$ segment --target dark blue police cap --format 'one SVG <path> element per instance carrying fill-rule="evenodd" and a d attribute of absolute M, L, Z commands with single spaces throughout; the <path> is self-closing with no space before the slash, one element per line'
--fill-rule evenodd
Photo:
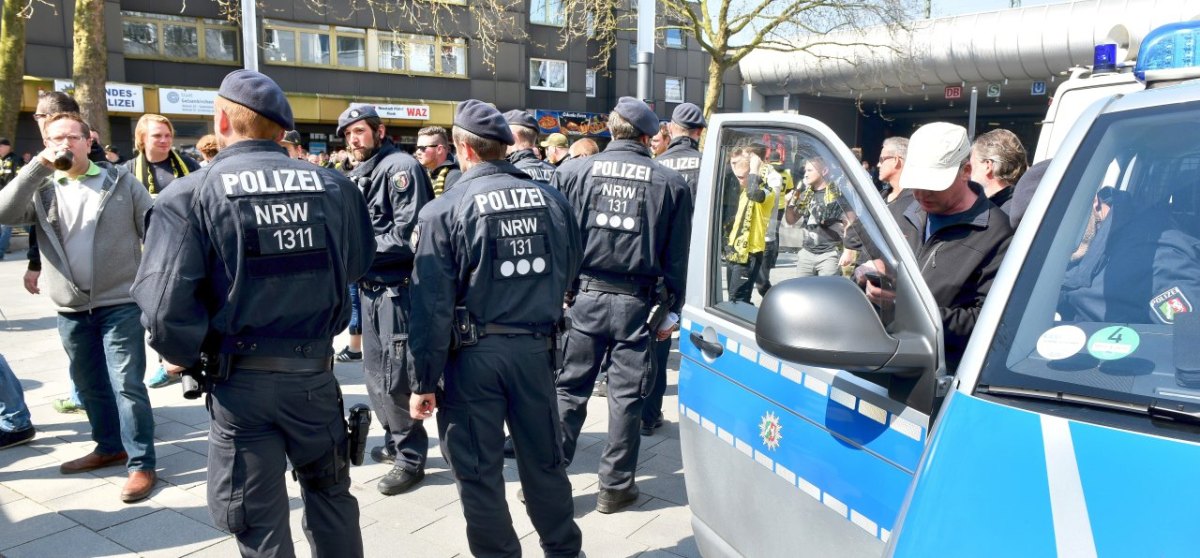
<path fill-rule="evenodd" d="M 705 128 L 707 125 L 700 107 L 692 103 L 683 103 L 676 107 L 672 114 L 672 122 L 687 129 L 696 129 Z"/>
<path fill-rule="evenodd" d="M 521 126 L 538 131 L 538 126 L 534 117 L 524 110 L 515 109 L 505 112 L 503 116 L 509 125 Z"/>
<path fill-rule="evenodd" d="M 301 136 L 297 130 L 289 130 L 285 132 L 282 141 L 284 142 L 293 144 L 298 145 L 301 143 Z"/>
<path fill-rule="evenodd" d="M 659 118 L 649 107 L 645 102 L 632 97 L 624 96 L 619 99 L 614 111 L 634 126 L 638 131 L 647 136 L 653 136 L 659 132 L 660 126 Z"/>
<path fill-rule="evenodd" d="M 497 141 L 505 145 L 511 145 L 515 142 L 513 135 L 505 118 L 494 106 L 475 99 L 468 99 L 458 105 L 454 121 L 454 126 L 461 128 L 483 138 Z"/>
<path fill-rule="evenodd" d="M 376 108 L 372 105 L 360 105 L 348 107 L 339 117 L 338 122 L 338 126 L 335 132 L 336 136 L 341 137 L 345 129 L 352 124 L 360 120 L 368 118 L 379 118 Z"/>
<path fill-rule="evenodd" d="M 228 100 L 241 105 L 278 124 L 286 130 L 294 129 L 293 114 L 287 98 L 276 82 L 264 74 L 252 70 L 240 69 L 229 73 L 223 80 L 218 91 L 218 95 Z"/>

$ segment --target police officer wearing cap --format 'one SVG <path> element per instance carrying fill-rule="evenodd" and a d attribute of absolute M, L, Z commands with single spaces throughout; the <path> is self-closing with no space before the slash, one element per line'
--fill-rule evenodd
<path fill-rule="evenodd" d="M 707 125 L 700 107 L 692 103 L 682 103 L 673 111 L 671 121 L 666 125 L 671 138 L 668 149 L 656 158 L 655 161 L 682 174 L 686 180 L 694 198 L 696 193 L 700 164 L 699 140 Z"/>
<path fill-rule="evenodd" d="M 510 127 L 514 140 L 513 144 L 508 146 L 506 154 L 508 161 L 524 172 L 532 179 L 543 185 L 548 185 L 552 176 L 556 170 L 555 166 L 540 159 L 535 155 L 534 150 L 538 135 L 538 126 L 534 117 L 524 110 L 512 110 L 504 113 L 504 118 Z"/>
<path fill-rule="evenodd" d="M 608 120 L 612 140 L 604 151 L 591 157 L 572 160 L 560 167 L 552 182 L 570 200 L 582 234 L 584 257 L 567 318 L 570 324 L 564 348 L 564 366 L 556 381 L 566 457 L 572 459 L 587 412 L 587 403 L 603 364 L 608 376 L 609 436 L 601 458 L 598 512 L 612 513 L 636 501 L 639 492 L 634 480 L 640 442 L 639 425 L 643 403 L 655 381 L 650 350 L 651 337 L 663 338 L 662 323 L 650 323 L 654 306 L 679 314 L 684 298 L 693 198 L 682 175 L 650 159 L 649 139 L 660 129 L 657 116 L 643 101 L 622 96 Z M 661 279 L 665 296 L 659 300 L 656 287 Z"/>
<path fill-rule="evenodd" d="M 376 462 L 393 463 L 393 468 L 377 483 L 377 490 L 386 495 L 400 494 L 423 480 L 428 446 L 428 435 L 422 422 L 412 420 L 408 414 L 409 385 L 413 363 L 408 351 L 410 294 L 409 287 L 414 255 L 411 239 L 419 210 L 434 197 L 428 174 L 414 158 L 398 148 L 387 135 L 385 126 L 372 105 L 355 105 L 341 113 L 336 134 L 344 137 L 355 166 L 347 175 L 361 190 L 366 199 L 377 247 L 373 265 L 360 281 L 364 374 L 371 405 L 384 429 L 384 445 L 371 449 L 371 456 Z"/>
<path fill-rule="evenodd" d="M 682 103 L 672 112 L 672 120 L 666 125 L 671 139 L 667 150 L 657 157 L 655 161 L 682 174 L 694 198 L 697 188 L 701 153 L 698 148 L 700 138 L 706 125 L 702 110 L 694 103 Z M 652 342 L 655 371 L 655 382 L 642 410 L 641 434 L 647 436 L 663 424 L 662 404 L 667 382 L 667 369 L 672 341 L 669 336 L 660 342 L 656 337 Z"/>
<path fill-rule="evenodd" d="M 277 83 L 259 72 L 236 70 L 223 79 L 214 107 L 215 131 L 223 148 L 208 167 L 175 180 L 158 198 L 149 217 L 144 256 L 131 292 L 142 310 L 150 344 L 163 358 L 171 375 L 198 364 L 203 350 L 227 377 L 212 384 L 209 397 L 208 508 L 217 526 L 235 534 L 242 556 L 294 556 L 285 479 L 286 465 L 290 460 L 306 507 L 304 529 L 315 556 L 362 556 L 358 503 L 350 493 L 347 435 L 338 383 L 332 373 L 332 337 L 348 325 L 350 310 L 345 285 L 367 271 L 375 249 L 364 201 L 351 183 L 337 173 L 289 158 L 277 142 L 293 124 L 292 110 Z"/>
<path fill-rule="evenodd" d="M 529 515 L 546 556 L 578 556 L 582 534 L 573 519 L 573 502 L 562 451 L 554 388 L 554 332 L 561 317 L 563 296 L 578 272 L 581 256 L 580 234 L 568 202 L 560 193 L 531 179 L 504 158 L 505 146 L 513 144 L 513 135 L 501 114 L 492 105 L 469 99 L 458 107 L 452 135 L 463 173 L 455 186 L 420 212 L 416 245 L 417 261 L 412 285 L 413 307 L 412 353 L 417 364 L 412 386 L 411 412 L 414 418 L 428 418 L 436 405 L 442 448 L 458 483 L 471 553 L 477 556 L 517 556 L 522 552 L 504 497 L 502 441 L 506 422 L 516 445 L 518 469 Z M 440 381 L 445 391 L 434 399 Z"/>

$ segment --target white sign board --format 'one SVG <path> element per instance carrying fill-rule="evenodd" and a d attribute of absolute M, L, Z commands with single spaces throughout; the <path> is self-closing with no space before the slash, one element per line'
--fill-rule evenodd
<path fill-rule="evenodd" d="M 386 119 L 401 119 L 428 120 L 430 117 L 430 107 L 427 105 L 407 105 L 380 104 L 373 105 L 381 118 Z M 351 103 L 350 107 L 364 106 L 366 103 Z"/>
<path fill-rule="evenodd" d="M 214 104 L 218 93 L 214 90 L 204 90 L 159 88 L 159 111 L 164 114 L 175 114 L 209 116 L 214 115 Z"/>
<path fill-rule="evenodd" d="M 106 82 L 106 97 L 108 110 L 112 112 L 137 113 L 145 113 L 144 102 L 144 91 L 142 85 L 136 85 L 112 82 Z M 54 90 L 65 92 L 74 97 L 74 85 L 72 80 L 54 80 Z"/>

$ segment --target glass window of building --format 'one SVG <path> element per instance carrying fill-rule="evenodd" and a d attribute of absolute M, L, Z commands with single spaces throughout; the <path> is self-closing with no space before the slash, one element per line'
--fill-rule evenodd
<path fill-rule="evenodd" d="M 406 69 L 406 57 L 404 47 L 404 43 L 396 39 L 379 39 L 379 55 L 378 66 L 380 70 L 387 71 L 402 71 Z"/>
<path fill-rule="evenodd" d="M 567 91 L 567 61 L 531 58 L 529 79 L 530 89 L 557 91 Z"/>
<path fill-rule="evenodd" d="M 339 27 L 336 42 L 338 66 L 347 67 L 366 68 L 366 36 L 360 30 L 347 30 Z"/>
<path fill-rule="evenodd" d="M 631 41 L 629 44 L 629 65 L 632 69 L 637 67 L 637 57 L 638 47 L 636 41 Z"/>
<path fill-rule="evenodd" d="M 530 5 L 530 22 L 536 24 L 560 26 L 564 24 L 563 0 L 531 0 Z"/>
<path fill-rule="evenodd" d="M 294 31 L 268 28 L 264 30 L 265 57 L 268 62 L 291 64 L 295 64 L 297 59 L 295 55 L 296 45 Z"/>
<path fill-rule="evenodd" d="M 672 48 L 685 48 L 683 30 L 678 28 L 667 28 L 664 34 L 666 46 Z"/>
<path fill-rule="evenodd" d="M 452 76 L 467 76 L 467 49 L 465 40 L 413 34 L 381 33 L 378 39 L 378 70 L 385 71 Z"/>
<path fill-rule="evenodd" d="M 236 27 L 223 21 L 201 18 L 128 11 L 122 11 L 122 32 L 125 57 L 163 59 L 197 62 L 235 63 L 240 62 L 239 32 Z"/>
<path fill-rule="evenodd" d="M 331 51 L 330 42 L 330 38 L 328 34 L 320 33 L 300 32 L 300 56 L 299 60 L 303 64 L 316 65 L 329 65 L 331 60 L 330 55 Z"/>
<path fill-rule="evenodd" d="M 684 101 L 684 81 L 682 78 L 674 77 L 668 77 L 665 81 L 665 98 L 666 102 L 681 103 Z"/>

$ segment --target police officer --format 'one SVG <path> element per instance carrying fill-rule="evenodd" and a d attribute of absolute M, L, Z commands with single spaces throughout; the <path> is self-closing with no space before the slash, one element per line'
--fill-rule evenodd
<path fill-rule="evenodd" d="M 682 103 L 672 112 L 672 119 L 667 125 L 668 133 L 672 138 L 666 151 L 657 157 L 655 161 L 680 173 L 684 178 L 694 198 L 697 187 L 701 153 L 698 148 L 700 138 L 706 125 L 702 110 L 694 103 Z M 655 371 L 655 382 L 642 410 L 641 434 L 647 436 L 652 435 L 655 429 L 663 425 L 662 403 L 667 383 L 667 367 L 672 343 L 670 337 L 660 341 L 656 337 L 652 342 Z"/>
<path fill-rule="evenodd" d="M 377 484 L 377 490 L 386 495 L 400 494 L 423 480 L 429 438 L 422 422 L 412 420 L 408 414 L 409 386 L 412 364 L 408 348 L 410 295 L 408 291 L 414 256 L 411 239 L 418 212 L 433 196 L 428 174 L 415 159 L 393 144 L 373 105 L 359 105 L 348 108 L 341 114 L 336 134 L 344 137 L 354 166 L 347 176 L 358 185 L 366 199 L 377 247 L 373 265 L 360 281 L 363 346 L 363 366 L 369 399 L 384 429 L 384 445 L 370 450 L 373 460 L 395 465 Z"/>
<path fill-rule="evenodd" d="M 559 168 L 552 182 L 570 200 L 582 234 L 584 256 L 573 302 L 566 315 L 570 325 L 564 349 L 564 367 L 556 381 L 564 438 L 564 453 L 571 460 L 587 413 L 587 403 L 603 362 L 608 375 L 609 438 L 601 456 L 598 512 L 613 513 L 635 501 L 639 492 L 634 480 L 640 442 L 639 425 L 642 407 L 655 379 L 649 350 L 652 335 L 661 337 L 660 324 L 648 324 L 659 280 L 672 302 L 664 306 L 677 315 L 683 303 L 693 200 L 682 175 L 651 160 L 648 141 L 660 128 L 656 114 L 641 100 L 622 96 L 608 120 L 612 140 L 604 151 L 591 157 L 569 161 Z"/>
<path fill-rule="evenodd" d="M 543 185 L 548 185 L 552 176 L 556 170 L 555 166 L 540 159 L 535 155 L 534 150 L 538 135 L 538 128 L 536 120 L 528 112 L 521 110 L 512 110 L 504 113 L 504 117 L 510 127 L 514 140 L 513 144 L 507 148 L 506 154 L 508 161 L 525 173 L 532 179 Z"/>
<path fill-rule="evenodd" d="M 702 110 L 694 103 L 682 103 L 673 111 L 671 121 L 666 125 L 671 139 L 666 151 L 657 157 L 655 161 L 678 172 L 683 175 L 694 197 L 696 193 L 700 166 L 699 141 L 706 126 Z"/>
<path fill-rule="evenodd" d="M 362 556 L 358 503 L 350 493 L 345 424 L 338 385 L 332 373 L 332 337 L 347 326 L 350 312 L 345 286 L 368 270 L 375 245 L 363 200 L 352 184 L 337 173 L 293 159 L 276 143 L 293 124 L 291 107 L 279 86 L 264 74 L 238 69 L 224 78 L 215 103 L 215 131 L 224 147 L 208 167 L 179 179 L 159 196 L 150 214 L 144 256 L 132 292 L 150 332 L 149 344 L 165 359 L 168 372 L 175 375 L 198 362 L 202 349 L 214 353 L 229 377 L 212 385 L 208 403 L 211 418 L 208 460 L 208 504 L 216 525 L 235 534 L 242 556 L 293 556 L 285 475 L 286 460 L 292 462 L 306 508 L 304 529 L 315 556 Z"/>
<path fill-rule="evenodd" d="M 563 195 L 530 179 L 503 157 L 514 137 L 501 114 L 494 107 L 473 99 L 459 105 L 452 136 L 464 173 L 454 188 L 421 210 L 413 287 L 412 350 L 417 366 L 412 386 L 411 413 L 415 419 L 429 418 L 435 405 L 441 405 L 438 421 L 442 447 L 459 487 L 471 554 L 478 556 L 517 556 L 522 551 L 504 500 L 502 443 L 504 422 L 508 423 L 517 451 L 517 464 L 529 514 L 546 556 L 578 556 L 582 534 L 573 519 L 573 501 L 562 453 L 554 390 L 554 333 L 562 314 L 562 297 L 579 270 L 581 251 L 579 230 Z M 444 392 L 439 402 L 434 397 L 439 381 L 444 381 Z"/>

